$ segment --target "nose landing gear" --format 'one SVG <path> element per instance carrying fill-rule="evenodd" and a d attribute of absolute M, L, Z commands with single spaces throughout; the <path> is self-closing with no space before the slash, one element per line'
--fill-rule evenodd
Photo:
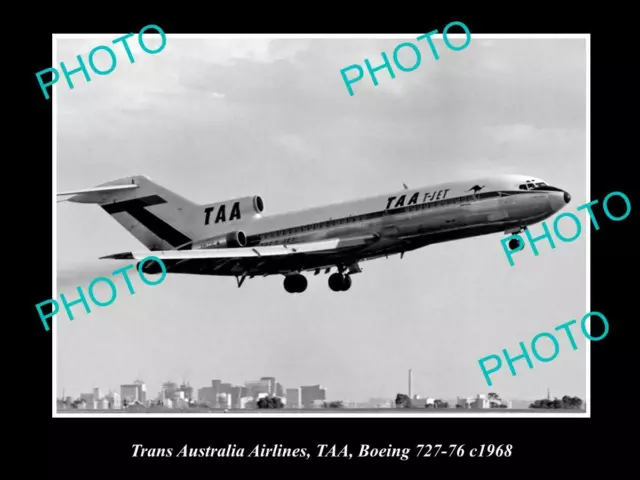
<path fill-rule="evenodd" d="M 509 239 L 508 246 L 510 250 L 515 250 L 519 248 L 520 248 L 521 243 L 520 239 L 515 238 L 510 240 Z"/>
<path fill-rule="evenodd" d="M 511 251 L 522 248 L 524 242 L 519 238 L 513 238 L 508 241 L 508 246 Z M 512 230 L 507 230 L 505 233 L 508 235 L 521 235 L 528 227 L 523 227 L 518 229 Z"/>

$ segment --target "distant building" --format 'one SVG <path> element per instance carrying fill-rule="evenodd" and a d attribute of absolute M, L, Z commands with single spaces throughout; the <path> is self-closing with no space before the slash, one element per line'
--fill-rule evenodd
<path fill-rule="evenodd" d="M 211 382 L 211 389 L 209 393 L 207 393 L 207 398 L 210 398 L 209 403 L 212 408 L 217 408 L 217 402 L 218 394 L 221 393 L 221 389 L 222 381 L 219 379 L 213 379 Z"/>
<path fill-rule="evenodd" d="M 491 407 L 491 403 L 489 399 L 483 394 L 478 394 L 474 400 L 472 402 L 471 408 L 480 409 L 490 408 Z"/>
<path fill-rule="evenodd" d="M 285 389 L 284 387 L 280 382 L 276 383 L 275 394 L 277 397 L 281 397 L 281 398 L 285 397 Z"/>
<path fill-rule="evenodd" d="M 177 383 L 169 381 L 163 383 L 161 389 L 162 395 L 164 399 L 170 399 L 172 400 L 176 398 L 178 393 L 180 390 Z"/>
<path fill-rule="evenodd" d="M 121 385 L 120 389 L 121 391 L 121 397 L 123 402 L 132 403 L 139 400 L 139 389 L 137 385 L 127 384 L 125 385 Z"/>
<path fill-rule="evenodd" d="M 143 381 L 139 380 L 135 380 L 134 384 L 138 385 L 139 391 L 139 402 L 143 404 L 145 404 L 147 400 L 147 392 L 146 385 Z"/>
<path fill-rule="evenodd" d="M 276 381 L 275 377 L 261 377 L 260 381 L 268 381 L 268 392 L 271 396 L 275 394 L 276 386 Z"/>
<path fill-rule="evenodd" d="M 232 408 L 232 395 L 229 393 L 219 393 L 217 399 L 219 408 Z"/>
<path fill-rule="evenodd" d="M 192 400 L 194 399 L 193 394 L 193 387 L 188 384 L 190 383 L 182 383 L 179 388 L 179 392 L 180 391 L 184 393 L 184 398 L 187 400 Z"/>
<path fill-rule="evenodd" d="M 80 395 L 80 399 L 84 400 L 85 404 L 84 408 L 88 410 L 92 410 L 97 409 L 97 400 L 94 395 L 93 393 L 83 393 Z"/>
<path fill-rule="evenodd" d="M 411 398 L 411 403 L 413 407 L 418 408 L 425 408 L 429 399 L 425 398 L 421 398 L 417 395 L 416 394 L 412 400 Z"/>
<path fill-rule="evenodd" d="M 121 409 L 122 405 L 121 404 L 121 398 L 119 394 L 115 392 L 109 392 L 105 397 L 108 403 L 108 409 Z"/>
<path fill-rule="evenodd" d="M 125 401 L 128 403 L 138 402 L 143 404 L 147 401 L 146 394 L 146 385 L 141 380 L 136 380 L 133 384 L 129 384 L 121 385 L 121 396 L 123 404 Z"/>
<path fill-rule="evenodd" d="M 146 386 L 141 382 L 137 381 L 136 383 L 130 384 L 121 385 L 121 393 L 122 403 L 126 402 L 129 404 L 136 402 L 143 403 L 146 399 Z"/>
<path fill-rule="evenodd" d="M 482 394 L 478 394 L 475 398 L 473 397 L 462 398 L 460 397 L 457 398 L 457 403 L 461 408 L 474 409 L 485 409 L 490 408 L 491 404 L 490 400 L 486 396 Z"/>
<path fill-rule="evenodd" d="M 233 386 L 231 390 L 231 406 L 236 409 L 241 407 L 241 402 L 243 390 L 244 387 L 240 386 Z"/>
<path fill-rule="evenodd" d="M 219 387 L 219 389 L 218 393 L 231 394 L 232 390 L 232 386 L 233 387 L 231 383 L 221 383 Z"/>
<path fill-rule="evenodd" d="M 249 391 L 250 396 L 256 398 L 259 394 L 264 393 L 270 393 L 270 379 L 263 379 L 256 381 L 249 381 L 245 382 L 245 385 Z"/>
<path fill-rule="evenodd" d="M 180 392 L 176 392 L 176 394 L 173 399 L 171 399 L 173 406 L 173 408 L 184 408 L 188 406 L 188 400 L 186 399 L 183 391 L 178 391 Z"/>
<path fill-rule="evenodd" d="M 207 403 L 212 406 L 214 406 L 216 401 L 216 396 L 215 391 L 213 387 L 203 387 L 198 390 L 198 401 L 203 403 Z"/>
<path fill-rule="evenodd" d="M 321 403 L 326 400 L 326 389 L 319 385 L 314 385 L 310 386 L 301 386 L 301 403 L 304 408 L 313 408 L 313 403 L 317 401 L 321 401 Z"/>
<path fill-rule="evenodd" d="M 301 403 L 301 388 L 287 388 L 285 397 L 286 399 L 286 408 L 301 408 L 302 404 Z"/>

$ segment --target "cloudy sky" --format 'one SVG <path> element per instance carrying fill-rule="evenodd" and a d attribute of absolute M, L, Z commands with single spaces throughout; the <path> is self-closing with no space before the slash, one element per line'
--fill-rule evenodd
<path fill-rule="evenodd" d="M 366 78 L 354 85 L 355 95 L 350 97 L 340 75 L 340 69 L 368 58 L 376 66 L 383 50 L 390 56 L 399 39 L 184 39 L 169 36 L 165 50 L 156 55 L 145 54 L 135 42 L 129 42 L 136 61 L 132 65 L 118 48 L 116 71 L 86 83 L 78 73 L 71 91 L 61 79 L 57 87 L 57 187 L 59 191 L 90 187 L 126 175 L 143 174 L 200 204 L 255 194 L 263 195 L 267 215 L 395 191 L 405 182 L 412 187 L 502 173 L 520 173 L 539 177 L 573 194 L 569 212 L 586 201 L 586 68 L 584 39 L 473 39 L 467 49 L 455 53 L 435 39 L 440 58 L 436 62 L 422 42 L 423 61 L 418 70 L 391 78 L 381 70 L 377 88 Z M 535 258 L 529 249 L 516 255 L 516 267 L 510 267 L 500 245 L 501 234 L 425 247 L 404 257 L 367 262 L 346 295 L 330 291 L 326 276 L 311 277 L 306 293 L 294 296 L 284 292 L 281 276 L 249 280 L 238 290 L 234 278 L 175 275 L 153 288 L 134 278 L 135 296 L 130 296 L 123 285 L 114 304 L 86 315 L 78 305 L 73 323 L 59 315 L 57 394 L 77 395 L 99 385 L 105 391 L 141 377 L 154 396 L 163 381 L 188 379 L 195 387 L 207 386 L 214 377 L 237 384 L 272 375 L 287 387 L 321 383 L 331 399 L 360 400 L 407 391 L 407 369 L 414 370 L 414 393 L 447 398 L 494 391 L 508 398 L 541 398 L 550 387 L 552 395 L 585 395 L 586 342 L 577 328 L 578 351 L 571 350 L 566 338 L 560 338 L 561 352 L 555 360 L 529 370 L 522 360 L 516 363 L 518 375 L 512 378 L 505 364 L 489 390 L 478 365 L 478 358 L 506 349 L 518 355 L 518 344 L 571 319 L 580 319 L 586 310 L 586 242 L 584 236 L 572 244 L 540 245 L 541 255 Z M 127 263 L 99 260 L 102 255 L 145 248 L 113 219 L 94 205 L 59 203 L 57 209 L 58 289 L 72 299 L 77 286 L 87 287 L 91 280 Z M 120 35 L 98 39 L 58 39 L 58 60 L 77 67 L 75 57 Z M 106 53 L 96 56 L 97 65 L 106 69 Z M 410 50 L 400 60 L 411 65 Z"/>

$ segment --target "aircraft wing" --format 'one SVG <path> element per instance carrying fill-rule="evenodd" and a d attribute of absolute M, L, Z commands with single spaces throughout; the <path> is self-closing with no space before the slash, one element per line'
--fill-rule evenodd
<path fill-rule="evenodd" d="M 187 250 L 129 252 L 105 256 L 100 259 L 130 260 L 140 260 L 152 256 L 159 258 L 165 263 L 169 272 L 220 275 L 235 275 L 247 273 L 254 275 L 265 275 L 285 272 L 289 270 L 320 268 L 333 263 L 330 258 L 343 255 L 355 248 L 366 246 L 376 239 L 375 234 L 319 241 L 281 245 L 234 248 L 222 248 Z"/>

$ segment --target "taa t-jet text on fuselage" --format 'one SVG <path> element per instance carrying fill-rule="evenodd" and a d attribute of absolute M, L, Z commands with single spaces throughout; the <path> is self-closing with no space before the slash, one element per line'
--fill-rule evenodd
<path fill-rule="evenodd" d="M 306 272 L 331 274 L 328 279 L 329 287 L 336 292 L 347 291 L 352 285 L 351 275 L 361 272 L 360 262 L 407 252 L 432 244 L 497 233 L 510 235 L 523 232 L 527 227 L 545 220 L 563 208 L 572 199 L 569 193 L 540 179 L 522 175 L 499 175 L 467 181 L 458 181 L 418 188 L 407 188 L 393 193 L 276 215 L 264 215 L 264 201 L 258 194 L 204 205 L 197 204 L 159 185 L 146 176 L 139 175 L 118 179 L 89 189 L 59 193 L 69 202 L 97 204 L 144 245 L 149 251 L 123 253 L 100 257 L 104 259 L 145 259 L 151 252 L 163 261 L 169 274 L 234 276 L 240 288 L 246 278 L 283 274 L 285 291 L 299 294 L 307 289 Z M 142 266 L 146 274 L 161 273 L 158 265 L 152 262 Z M 520 248 L 519 239 L 509 240 L 509 249 Z"/>

